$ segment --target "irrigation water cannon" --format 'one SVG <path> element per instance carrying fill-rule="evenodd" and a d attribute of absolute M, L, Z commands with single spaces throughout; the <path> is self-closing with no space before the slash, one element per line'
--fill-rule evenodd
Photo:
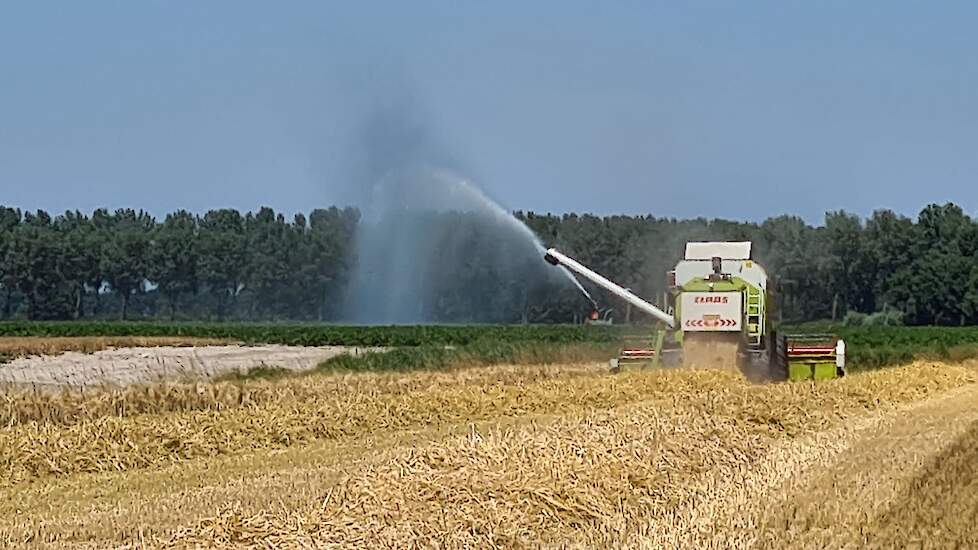
<path fill-rule="evenodd" d="M 654 305 L 640 298 L 629 290 L 620 286 L 553 248 L 547 251 L 545 258 L 547 262 L 555 266 L 561 265 L 580 275 L 624 300 L 640 310 L 652 316 L 673 329 L 675 322 L 675 318 Z"/>
<path fill-rule="evenodd" d="M 611 362 L 616 368 L 629 364 L 712 366 L 738 366 L 752 380 L 823 378 L 836 377 L 844 372 L 844 342 L 831 336 L 808 339 L 776 334 L 771 323 L 775 300 L 765 269 L 752 258 L 752 242 L 688 242 L 683 257 L 667 275 L 667 289 L 662 307 L 656 306 L 555 249 L 548 249 L 544 258 L 549 264 L 562 266 L 610 292 L 656 320 L 657 327 L 651 336 L 629 337 L 620 355 Z"/>

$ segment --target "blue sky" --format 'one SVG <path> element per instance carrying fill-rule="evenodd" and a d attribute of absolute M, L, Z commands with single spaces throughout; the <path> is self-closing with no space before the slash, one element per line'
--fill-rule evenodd
<path fill-rule="evenodd" d="M 263 204 L 288 212 L 359 201 L 365 184 L 363 131 L 380 112 L 393 112 L 423 135 L 435 158 L 448 159 L 509 209 L 720 217 L 757 220 L 789 212 L 818 223 L 825 211 L 843 208 L 865 215 L 882 206 L 913 215 L 928 202 L 956 201 L 972 214 L 978 213 L 978 32 L 978 4 L 963 2 L 387 2 L 89 2 L 6 2 L 0 12 L 0 203 L 48 210 L 143 207 L 159 215 L 175 209 L 254 208 Z"/>

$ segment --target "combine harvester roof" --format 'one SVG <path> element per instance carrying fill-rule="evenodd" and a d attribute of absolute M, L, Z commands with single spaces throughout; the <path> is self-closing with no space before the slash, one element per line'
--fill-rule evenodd
<path fill-rule="evenodd" d="M 700 260 L 709 261 L 716 257 L 726 260 L 751 260 L 752 243 L 748 241 L 743 242 L 687 242 L 685 250 L 684 260 Z"/>

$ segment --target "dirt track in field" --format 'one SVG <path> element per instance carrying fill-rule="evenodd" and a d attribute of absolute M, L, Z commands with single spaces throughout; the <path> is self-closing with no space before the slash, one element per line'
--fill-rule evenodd
<path fill-rule="evenodd" d="M 260 367 L 279 368 L 298 371 L 311 369 L 326 359 L 348 353 L 355 354 L 370 350 L 350 347 L 296 347 L 276 345 L 246 346 L 232 345 L 191 347 L 160 346 L 156 347 L 129 347 L 85 353 L 70 351 L 57 355 L 39 355 L 18 358 L 0 365 L 0 385 L 43 390 L 55 390 L 66 387 L 80 388 L 154 383 L 166 380 L 193 380 L 213 377 L 228 373 L 241 372 Z"/>

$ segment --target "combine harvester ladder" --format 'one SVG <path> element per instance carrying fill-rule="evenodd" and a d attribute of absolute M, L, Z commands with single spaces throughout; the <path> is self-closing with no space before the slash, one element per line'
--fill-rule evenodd
<path fill-rule="evenodd" d="M 760 347 L 762 342 L 763 323 L 764 299 L 763 293 L 759 289 L 749 285 L 746 290 L 746 316 L 748 344 L 755 347 Z"/>

